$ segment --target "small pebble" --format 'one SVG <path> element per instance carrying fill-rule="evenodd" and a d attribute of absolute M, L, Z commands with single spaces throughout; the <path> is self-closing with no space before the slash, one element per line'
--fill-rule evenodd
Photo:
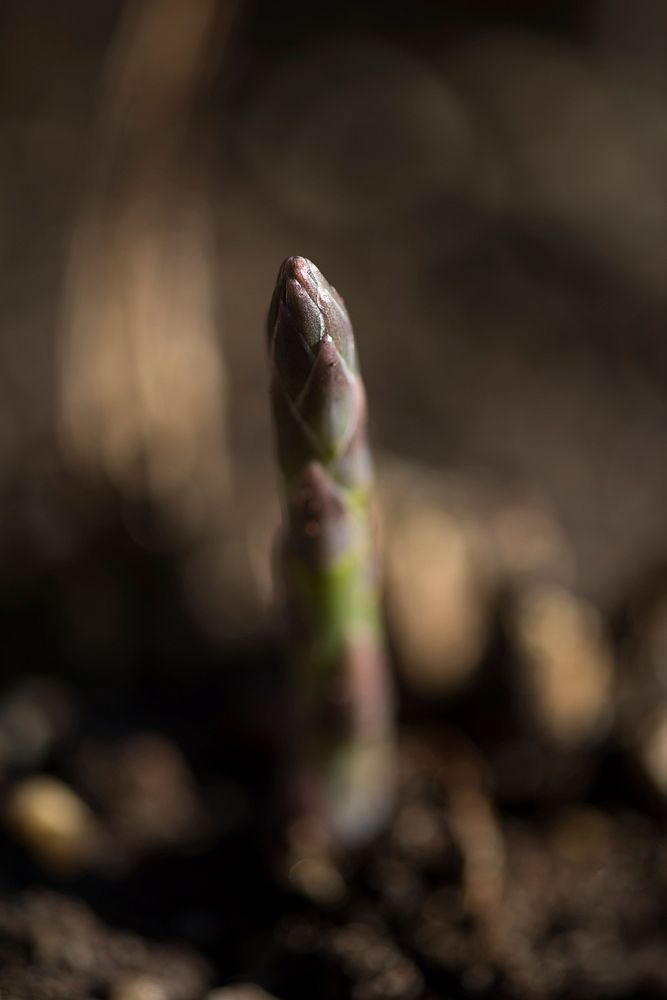
<path fill-rule="evenodd" d="M 43 775 L 28 778 L 15 785 L 11 790 L 5 805 L 5 821 L 14 836 L 27 847 L 45 867 L 57 874 L 67 874 L 85 866 L 92 856 L 96 844 L 98 833 L 97 823 L 90 809 L 71 788 L 59 780 L 50 776 Z"/>
<path fill-rule="evenodd" d="M 344 880 L 336 868 L 325 856 L 320 857 L 308 857 L 300 859 L 293 864 L 289 871 L 289 880 L 292 886 L 309 898 L 322 905 L 335 905 L 344 899 L 347 891 Z"/>
<path fill-rule="evenodd" d="M 639 757 L 642 767 L 656 789 L 663 797 L 667 799 L 667 704 L 662 704 L 640 725 L 639 738 Z"/>
<path fill-rule="evenodd" d="M 480 662 L 488 636 L 493 585 L 489 564 L 480 530 L 449 494 L 446 482 L 414 465 L 404 466 L 392 463 L 381 476 L 379 494 L 382 512 L 383 544 L 388 609 L 393 636 L 409 686 L 425 694 L 439 694 L 457 689 L 470 677 Z"/>
<path fill-rule="evenodd" d="M 526 705 L 538 724 L 543 735 L 563 748 L 576 748 L 599 740 L 608 731 L 613 713 L 612 690 L 614 671 L 613 655 L 598 610 L 560 585 L 530 585 L 519 593 L 509 626 L 519 651 L 522 668 L 520 678 L 524 688 Z"/>
<path fill-rule="evenodd" d="M 111 995 L 111 1000 L 167 1000 L 168 995 L 164 987 L 155 979 L 139 975 L 133 976 L 124 979 L 115 986 Z"/>
<path fill-rule="evenodd" d="M 183 754 L 174 742 L 157 733 L 138 732 L 119 744 L 94 744 L 86 747 L 80 770 L 80 778 L 84 791 L 102 801 L 113 832 L 131 852 L 135 852 L 195 842 L 207 829 L 207 820 L 194 778 Z"/>
<path fill-rule="evenodd" d="M 76 712 L 74 697 L 65 685 L 51 678 L 33 676 L 25 679 L 4 695 L 0 704 L 0 766 L 26 768 L 36 768 L 41 766 L 55 745 L 64 740 L 73 729 Z"/>

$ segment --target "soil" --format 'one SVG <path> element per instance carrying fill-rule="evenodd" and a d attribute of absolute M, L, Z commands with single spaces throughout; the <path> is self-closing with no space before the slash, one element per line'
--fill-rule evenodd
<path fill-rule="evenodd" d="M 279 834 L 272 820 L 281 739 L 273 721 L 282 691 L 280 660 L 273 647 L 236 649 L 222 671 L 197 662 L 188 674 L 103 678 L 90 682 L 17 678 L 7 684 L 0 712 L 0 730 L 6 732 L 19 707 L 24 724 L 6 768 L 4 799 L 33 772 L 54 776 L 87 803 L 95 822 L 95 849 L 70 857 L 67 869 L 45 860 L 5 823 L 0 836 L 0 996 L 5 1000 L 122 1000 L 136 997 L 203 1000 L 215 986 L 253 982 L 281 1000 L 452 1000 L 465 997 L 530 1000 L 667 997 L 667 856 L 660 807 L 638 780 L 618 747 L 609 745 L 595 753 L 585 796 L 535 794 L 504 801 L 492 778 L 495 749 L 492 742 L 481 750 L 447 719 L 448 712 L 406 699 L 401 732 L 400 786 L 394 816 L 381 838 L 362 854 L 335 859 L 340 890 L 331 894 L 318 875 L 298 885 L 280 870 Z M 484 701 L 477 691 L 464 707 L 473 733 L 475 712 Z"/>

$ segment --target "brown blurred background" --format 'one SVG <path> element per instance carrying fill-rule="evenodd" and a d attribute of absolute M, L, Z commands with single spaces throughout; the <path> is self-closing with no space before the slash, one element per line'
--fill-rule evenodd
<path fill-rule="evenodd" d="M 277 265 L 289 252 L 310 255 L 341 290 L 355 319 L 371 404 L 376 447 L 464 479 L 484 494 L 519 495 L 549 510 L 566 545 L 569 581 L 606 610 L 622 600 L 639 575 L 667 554 L 663 521 L 667 495 L 664 314 L 665 210 L 664 5 L 656 0 L 590 3 L 240 4 L 211 0 L 93 4 L 6 1 L 2 10 L 2 87 L 0 195 L 2 203 L 1 588 L 15 634 L 39 591 L 51 648 L 82 644 L 92 656 L 122 635 L 132 614 L 122 575 L 89 553 L 86 571 L 71 572 L 119 516 L 129 542 L 174 564 L 198 629 L 218 638 L 254 630 L 269 602 L 268 551 L 276 522 L 262 323 Z"/>

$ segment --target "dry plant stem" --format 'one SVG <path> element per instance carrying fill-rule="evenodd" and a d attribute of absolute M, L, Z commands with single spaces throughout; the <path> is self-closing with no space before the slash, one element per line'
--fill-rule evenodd
<path fill-rule="evenodd" d="M 290 257 L 280 269 L 268 321 L 271 368 L 271 390 L 279 463 L 284 485 L 285 528 L 282 567 L 291 627 L 290 640 L 295 702 L 295 776 L 291 789 L 291 810 L 297 829 L 320 835 L 327 841 L 352 844 L 371 838 L 383 824 L 392 801 L 395 770 L 390 689 L 385 664 L 370 516 L 371 465 L 366 436 L 366 405 L 351 325 L 344 303 L 315 266 L 302 257 Z"/>

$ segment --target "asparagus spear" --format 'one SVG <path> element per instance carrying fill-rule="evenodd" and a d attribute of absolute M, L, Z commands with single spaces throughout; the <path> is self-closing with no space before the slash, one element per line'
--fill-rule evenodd
<path fill-rule="evenodd" d="M 295 710 L 292 816 L 312 822 L 328 840 L 352 845 L 371 838 L 381 827 L 392 802 L 394 772 L 391 691 L 385 662 L 370 518 L 372 471 L 366 436 L 366 401 L 351 324 L 343 300 L 313 264 L 302 257 L 290 257 L 281 265 L 268 319 L 272 402 L 279 464 L 284 486 L 284 539 L 281 553 L 283 577 L 290 629 L 290 652 Z"/>

